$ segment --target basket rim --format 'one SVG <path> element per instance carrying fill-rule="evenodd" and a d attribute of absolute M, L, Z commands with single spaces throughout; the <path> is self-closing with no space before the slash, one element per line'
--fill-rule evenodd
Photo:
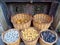
<path fill-rule="evenodd" d="M 20 39 L 20 34 L 19 34 L 19 38 L 14 42 L 12 42 L 8 43 L 8 42 L 4 40 L 4 34 L 12 29 L 8 29 L 7 31 L 3 32 L 1 36 L 4 43 L 5 42 L 7 44 L 13 43 L 17 42 L 18 39 Z M 14 30 L 18 31 L 18 33 L 20 32 L 18 30 L 13 28 L 13 30 Z"/>
<path fill-rule="evenodd" d="M 26 24 L 32 20 L 29 20 L 28 22 L 21 24 L 17 24 L 12 22 L 13 25 L 21 25 L 19 26 Z"/>
<path fill-rule="evenodd" d="M 41 40 L 47 44 L 52 44 L 56 43 L 56 42 L 58 39 L 57 33 L 54 31 L 49 30 L 51 29 L 48 29 L 44 30 L 43 28 L 43 31 L 40 31 L 40 33 L 41 35 L 41 32 L 45 31 L 50 31 L 51 32 L 56 35 L 56 40 L 54 42 L 50 43 L 45 41 L 40 37 L 40 41 Z"/>
<path fill-rule="evenodd" d="M 53 16 L 46 14 L 41 13 L 41 14 L 50 16 L 51 17 L 51 21 L 47 22 L 43 22 L 41 23 L 48 24 L 53 22 Z M 38 14 L 36 14 L 33 16 L 33 22 L 37 22 L 34 18 L 36 15 L 40 15 Z M 39 24 L 40 24 L 40 23 L 39 22 Z"/>
<path fill-rule="evenodd" d="M 40 31 L 39 33 L 36 29 L 37 28 L 31 27 L 33 28 L 38 32 L 38 36 L 33 40 L 32 41 L 24 40 L 22 34 L 22 33 L 21 31 L 21 36 L 22 40 L 28 42 L 32 42 L 39 38 Z M 31 28 L 30 26 L 29 28 Z M 23 31 L 25 30 L 21 30 Z M 27 27 L 27 29 L 28 29 L 28 28 Z"/>
<path fill-rule="evenodd" d="M 12 18 L 17 15 L 22 14 L 24 14 L 30 16 L 30 19 L 26 22 L 22 24 L 24 24 L 32 20 L 32 15 L 24 13 L 18 13 L 20 14 L 16 14 L 12 16 L 11 17 L 11 22 L 15 24 L 18 24 L 12 21 L 14 20 Z M 21 23 L 20 25 L 22 25 Z"/>

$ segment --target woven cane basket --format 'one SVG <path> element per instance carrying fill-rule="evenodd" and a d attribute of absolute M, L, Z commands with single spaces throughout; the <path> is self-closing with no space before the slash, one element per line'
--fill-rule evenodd
<path fill-rule="evenodd" d="M 38 35 L 34 40 L 30 41 L 28 40 L 24 40 L 22 36 L 22 32 L 21 35 L 21 37 L 23 41 L 25 44 L 26 45 L 36 45 L 39 37 Z M 38 33 L 39 33 L 39 32 L 38 31 Z"/>
<path fill-rule="evenodd" d="M 20 36 L 15 42 L 9 43 L 4 40 L 4 34 L 10 30 L 7 31 L 2 33 L 2 38 L 3 42 L 7 44 L 8 45 L 20 45 Z"/>
<path fill-rule="evenodd" d="M 58 37 L 56 32 L 49 30 L 47 31 L 49 31 L 56 35 L 56 40 L 54 42 L 50 43 L 49 43 L 45 41 L 40 37 L 39 39 L 40 45 L 52 45 L 57 42 Z M 42 30 L 40 33 L 43 32 Z M 46 31 L 46 30 L 45 29 L 45 31 Z"/>
<path fill-rule="evenodd" d="M 36 45 L 38 40 L 38 38 L 37 38 L 33 41 L 27 41 L 23 40 L 25 44 L 26 45 Z"/>
<path fill-rule="evenodd" d="M 30 27 L 31 23 L 32 17 L 31 15 L 22 13 L 23 14 L 17 14 L 11 17 L 11 21 L 14 27 L 19 30 L 24 29 Z M 17 24 L 17 22 L 18 22 L 18 23 Z"/>
<path fill-rule="evenodd" d="M 35 16 L 34 14 L 33 21 L 33 26 L 38 29 L 40 30 L 41 28 L 41 30 L 46 29 L 48 29 L 53 21 L 53 17 L 50 16 L 46 14 L 36 14 Z"/>

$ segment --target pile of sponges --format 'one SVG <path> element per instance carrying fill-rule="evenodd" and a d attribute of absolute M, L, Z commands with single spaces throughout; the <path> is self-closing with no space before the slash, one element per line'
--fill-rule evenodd
<path fill-rule="evenodd" d="M 19 35 L 18 31 L 15 30 L 17 29 L 11 29 L 5 33 L 4 36 L 4 40 L 9 43 L 15 42 L 19 37 Z"/>
<path fill-rule="evenodd" d="M 27 41 L 31 41 L 35 39 L 39 36 L 39 33 L 37 32 L 38 31 L 33 28 L 33 27 L 29 27 L 31 28 L 26 29 L 21 32 L 22 34 L 23 39 Z"/>

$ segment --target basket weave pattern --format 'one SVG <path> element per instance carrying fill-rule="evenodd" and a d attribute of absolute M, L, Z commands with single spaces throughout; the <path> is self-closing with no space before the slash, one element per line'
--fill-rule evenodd
<path fill-rule="evenodd" d="M 7 44 L 8 45 L 20 45 L 20 36 L 15 42 L 9 43 L 4 40 L 4 34 L 10 30 L 7 31 L 3 33 L 2 34 L 2 38 L 3 42 Z"/>
<path fill-rule="evenodd" d="M 56 35 L 56 40 L 54 42 L 50 43 L 49 43 L 45 41 L 40 37 L 39 39 L 40 45 L 52 45 L 57 42 L 58 37 L 57 36 L 56 32 L 49 30 L 47 31 L 49 31 Z M 41 30 L 40 34 L 42 32 Z M 45 29 L 44 31 L 46 31 Z"/>
<path fill-rule="evenodd" d="M 25 41 L 23 40 L 25 44 L 26 45 L 36 45 L 38 40 L 38 37 L 36 40 L 28 42 L 29 41 Z"/>
<path fill-rule="evenodd" d="M 13 22 L 14 27 L 19 30 L 22 29 L 24 29 L 30 27 L 31 23 L 31 21 L 28 22 L 24 24 L 14 24 Z"/>
<path fill-rule="evenodd" d="M 15 16 L 11 17 L 11 21 L 13 24 L 14 28 L 15 28 L 19 30 L 24 29 L 30 27 L 31 23 L 32 17 L 31 15 L 25 14 L 21 13 L 23 14 L 16 14 Z M 25 17 L 27 21 L 28 19 L 28 21 L 22 24 L 18 24 L 16 23 L 16 19 L 24 19 Z"/>
<path fill-rule="evenodd" d="M 48 29 L 48 27 L 52 24 L 47 24 L 39 23 L 33 22 L 34 27 L 38 29 L 39 30 Z"/>
<path fill-rule="evenodd" d="M 25 44 L 26 45 L 36 45 L 39 37 L 39 35 L 33 40 L 32 41 L 26 40 L 23 39 L 22 32 L 21 34 L 21 38 Z M 37 31 L 39 34 L 41 33 Z M 33 26 L 32 28 L 34 28 L 36 30 Z M 30 28 L 30 27 L 29 26 L 29 28 Z"/>
<path fill-rule="evenodd" d="M 19 38 L 16 42 L 8 44 L 6 45 L 20 45 L 20 40 Z"/>
<path fill-rule="evenodd" d="M 51 16 L 44 14 L 36 14 L 33 19 L 33 26 L 38 29 L 40 30 L 41 28 L 41 30 L 46 29 L 48 29 L 53 21 L 53 18 Z"/>

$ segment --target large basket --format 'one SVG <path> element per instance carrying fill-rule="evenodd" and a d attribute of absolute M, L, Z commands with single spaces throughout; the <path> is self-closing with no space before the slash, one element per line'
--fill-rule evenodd
<path fill-rule="evenodd" d="M 40 36 L 36 37 L 36 39 L 31 41 L 27 40 L 29 41 L 23 39 L 22 34 L 21 32 L 21 37 L 22 39 L 25 44 L 26 45 L 36 45 L 39 37 Z M 38 33 L 39 33 L 39 32 L 38 31 Z"/>
<path fill-rule="evenodd" d="M 56 35 L 56 40 L 54 42 L 50 43 L 49 43 L 45 41 L 40 37 L 39 39 L 40 45 L 52 45 L 57 42 L 58 37 L 56 32 L 55 31 L 47 30 L 48 31 L 49 31 Z M 43 32 L 42 30 L 40 33 Z M 46 30 L 45 29 L 45 31 L 46 31 Z"/>
<path fill-rule="evenodd" d="M 8 45 L 20 45 L 20 36 L 15 42 L 9 43 L 4 40 L 4 34 L 10 30 L 7 31 L 2 33 L 2 38 L 3 42 L 7 44 Z"/>
<path fill-rule="evenodd" d="M 31 15 L 22 13 L 23 14 L 17 14 L 11 17 L 11 22 L 12 22 L 14 27 L 19 30 L 24 29 L 30 27 L 31 23 L 32 17 Z M 22 24 L 17 24 L 16 21 L 18 19 L 24 19 L 25 17 L 28 21 Z"/>
<path fill-rule="evenodd" d="M 38 40 L 38 38 L 37 38 L 33 41 L 27 41 L 23 40 L 25 44 L 26 45 L 36 45 Z"/>
<path fill-rule="evenodd" d="M 33 26 L 38 29 L 40 30 L 47 29 L 48 29 L 51 24 L 53 21 L 53 17 L 50 16 L 46 14 L 36 14 L 35 16 L 34 14 L 33 21 Z"/>

